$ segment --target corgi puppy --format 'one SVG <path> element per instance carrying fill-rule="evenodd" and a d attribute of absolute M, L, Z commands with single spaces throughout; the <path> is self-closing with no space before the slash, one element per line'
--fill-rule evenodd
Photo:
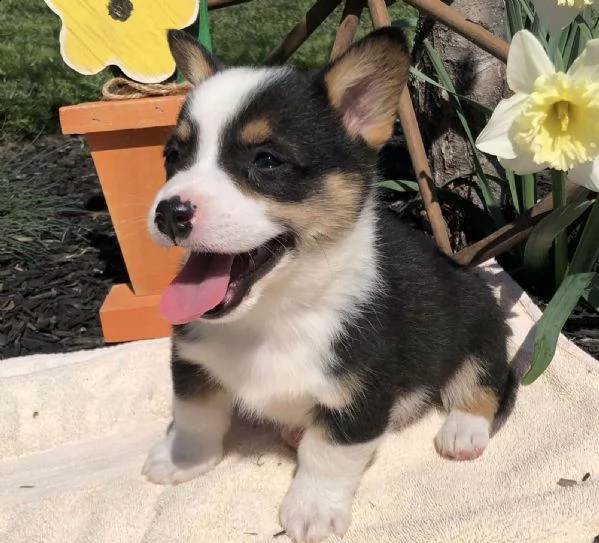
<path fill-rule="evenodd" d="M 160 245 L 188 248 L 188 259 L 161 297 L 161 313 L 174 325 L 172 342 L 173 420 L 163 440 L 151 450 L 142 472 L 155 484 L 178 484 L 198 476 L 218 465 L 234 407 L 280 426 L 287 440 L 297 447 L 298 468 L 280 508 L 280 522 L 293 542 L 318 542 L 333 534 L 344 535 L 350 524 L 352 501 L 364 471 L 390 426 L 400 430 L 434 406 L 447 411 L 447 419 L 433 442 L 443 457 L 461 460 L 477 458 L 487 446 L 493 424 L 516 385 L 508 365 L 506 316 L 480 274 L 457 265 L 422 234 L 402 224 L 393 213 L 377 202 L 377 153 L 392 134 L 399 96 L 409 76 L 409 52 L 402 32 L 388 27 L 371 33 L 323 69 L 303 73 L 287 67 L 221 67 L 211 54 L 184 32 L 170 31 L 167 38 L 178 68 L 193 86 L 164 152 L 168 181 L 158 193 L 149 213 L 149 230 Z"/>

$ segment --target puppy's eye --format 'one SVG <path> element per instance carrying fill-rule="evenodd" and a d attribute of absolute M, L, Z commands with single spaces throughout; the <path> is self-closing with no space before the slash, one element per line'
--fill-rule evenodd
<path fill-rule="evenodd" d="M 174 145 L 169 145 L 171 146 L 166 147 L 164 151 L 164 158 L 167 164 L 173 164 L 178 160 L 179 156 L 179 152 L 178 148 Z"/>
<path fill-rule="evenodd" d="M 253 160 L 253 164 L 257 167 L 261 169 L 273 169 L 281 165 L 281 161 L 274 156 L 270 153 L 266 152 L 258 152 L 255 156 Z"/>

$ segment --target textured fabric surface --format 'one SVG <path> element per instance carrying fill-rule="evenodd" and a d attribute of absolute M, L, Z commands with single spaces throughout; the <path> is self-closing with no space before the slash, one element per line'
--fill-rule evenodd
<path fill-rule="evenodd" d="M 169 340 L 144 341 L 68 355 L 43 355 L 0 361 L 0 541 L 4 543 L 137 542 L 202 542 L 211 543 L 288 541 L 278 523 L 278 508 L 293 475 L 294 457 L 269 427 L 237 421 L 227 441 L 227 456 L 216 469 L 198 479 L 176 487 L 160 487 L 146 482 L 139 474 L 148 449 L 165 432 L 170 410 Z M 521 388 L 512 416 L 492 439 L 484 456 L 472 462 L 452 463 L 436 455 L 432 441 L 443 420 L 436 412 L 399 434 L 390 434 L 365 475 L 354 502 L 352 524 L 344 542 L 591 542 L 599 532 L 599 364 L 561 336 L 557 353 L 551 367 L 533 386 Z M 510 309 L 516 362 L 522 370 L 531 357 L 531 327 L 540 314 L 538 309 L 495 263 L 485 265 L 502 303 Z"/>

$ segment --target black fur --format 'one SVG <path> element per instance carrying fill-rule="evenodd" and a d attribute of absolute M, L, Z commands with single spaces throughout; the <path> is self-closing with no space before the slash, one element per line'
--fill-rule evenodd
<path fill-rule="evenodd" d="M 164 163 L 167 175 L 167 181 L 178 171 L 191 167 L 193 164 L 197 153 L 199 142 L 199 130 L 196 123 L 189 114 L 189 104 L 186 102 L 182 108 L 178 119 L 178 123 L 185 122 L 189 128 L 190 132 L 189 137 L 183 138 L 175 130 L 169 138 L 164 148 L 163 154 L 164 158 Z"/>
<path fill-rule="evenodd" d="M 490 289 L 474 271 L 460 266 L 440 252 L 429 238 L 401 223 L 393 212 L 381 208 L 379 214 L 379 245 L 380 269 L 384 284 L 358 318 L 346 324 L 344 335 L 336 341 L 335 350 L 342 363 L 333 370 L 333 374 L 356 373 L 366 391 L 356 396 L 355 403 L 342 412 L 319 408 L 316 413 L 317 420 L 327 427 L 335 440 L 346 443 L 368 441 L 387 427 L 391 407 L 397 396 L 425 389 L 429 389 L 431 403 L 439 404 L 439 392 L 466 359 L 476 359 L 484 370 L 479 386 L 491 388 L 500 399 L 506 389 L 508 373 L 507 337 L 509 330 L 502 312 Z M 352 411 L 361 415 L 351 417 Z"/>
<path fill-rule="evenodd" d="M 330 369 L 332 379 L 349 378 L 360 386 L 347 408 L 337 410 L 318 405 L 314 410 L 314 421 L 325 428 L 335 442 L 358 443 L 368 441 L 380 435 L 388 425 L 391 408 L 398 396 L 427 389 L 431 403 L 440 403 L 440 391 L 466 360 L 476 360 L 483 370 L 478 386 L 493 390 L 502 410 L 515 387 L 508 365 L 507 344 L 508 327 L 505 318 L 489 287 L 474 271 L 462 267 L 444 255 L 422 234 L 402 225 L 394 214 L 380 206 L 378 214 L 378 266 L 383 285 L 357 317 L 345 324 L 345 333 L 335 339 L 334 347 L 339 364 Z M 242 110 L 227 126 L 222 137 L 219 161 L 221 167 L 243 188 L 276 200 L 291 203 L 302 202 L 323 190 L 326 176 L 333 172 L 345 172 L 349 183 L 360 178 L 361 206 L 376 189 L 377 154 L 361 138 L 348 136 L 337 111 L 329 104 L 322 72 L 300 73 L 290 71 L 275 78 L 250 97 Z M 182 360 L 174 352 L 172 368 L 176 394 L 183 397 L 203 393 L 215 385 L 205 371 Z M 167 145 L 167 170 L 170 178 L 176 170 L 189 166 L 195 154 L 195 148 L 174 138 Z M 253 120 L 266 120 L 273 136 L 255 145 L 243 145 L 240 136 L 243 127 Z M 258 157 L 266 152 L 274 157 L 274 167 L 261 167 Z M 389 38 L 395 31 L 389 29 L 376 34 L 374 38 Z M 175 159 L 168 160 L 168 149 L 175 149 Z M 188 332 L 181 328 L 175 335 L 175 340 Z"/>
<path fill-rule="evenodd" d="M 218 389 L 219 386 L 209 373 L 200 365 L 188 362 L 178 356 L 175 350 L 171 354 L 171 369 L 174 393 L 178 397 L 182 399 L 195 398 L 199 398 Z"/>
<path fill-rule="evenodd" d="M 219 161 L 224 170 L 239 183 L 265 196 L 284 202 L 299 202 L 313 196 L 323 189 L 323 181 L 326 175 L 340 169 L 348 173 L 358 173 L 367 181 L 374 168 L 370 153 L 363 142 L 351 141 L 335 111 L 329 106 L 325 91 L 317 82 L 318 74 L 289 71 L 262 88 L 250 98 L 240 114 L 231 121 L 224 131 Z M 257 145 L 244 145 L 240 139 L 242 127 L 255 120 L 265 120 L 272 129 L 272 137 Z M 256 167 L 255 158 L 260 153 L 271 153 L 281 164 L 270 169 Z"/>

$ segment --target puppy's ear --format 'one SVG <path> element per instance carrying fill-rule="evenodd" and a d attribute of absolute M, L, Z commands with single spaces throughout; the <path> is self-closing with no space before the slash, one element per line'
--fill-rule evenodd
<path fill-rule="evenodd" d="M 179 30 L 169 30 L 167 36 L 169 47 L 177 67 L 187 80 L 190 83 L 194 86 L 211 76 L 219 70 L 218 64 L 210 52 L 186 32 Z"/>
<path fill-rule="evenodd" d="M 380 149 L 391 136 L 400 94 L 409 76 L 410 58 L 406 40 L 402 32 L 396 28 L 384 28 L 370 34 L 355 44 L 344 54 L 324 69 L 323 76 L 330 103 L 338 111 L 349 134 L 362 137 L 371 148 Z"/>

